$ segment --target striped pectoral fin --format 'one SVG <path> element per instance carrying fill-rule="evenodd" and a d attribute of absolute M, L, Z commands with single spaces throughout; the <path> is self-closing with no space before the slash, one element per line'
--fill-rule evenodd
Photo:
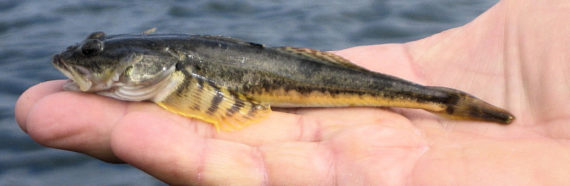
<path fill-rule="evenodd" d="M 155 101 L 159 105 L 167 110 L 184 116 L 198 119 L 213 124 L 217 130 L 231 131 L 242 128 L 263 118 L 271 112 L 270 106 L 248 98 L 244 95 L 219 86 L 198 76 L 190 79 L 186 79 L 187 83 L 183 83 L 173 92 L 164 99 Z"/>
<path fill-rule="evenodd" d="M 220 104 L 219 112 L 216 113 L 221 120 L 224 125 L 221 126 L 228 126 L 232 129 L 229 130 L 239 129 L 252 123 L 258 122 L 260 120 L 266 117 L 271 111 L 269 104 L 261 103 L 246 97 L 242 94 L 227 91 L 231 96 L 228 97 L 232 99 L 225 99 L 226 103 Z"/>

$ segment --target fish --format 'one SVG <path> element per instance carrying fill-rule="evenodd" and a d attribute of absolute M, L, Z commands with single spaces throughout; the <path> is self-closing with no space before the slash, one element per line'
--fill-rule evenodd
<path fill-rule="evenodd" d="M 65 90 L 97 94 L 125 101 L 150 101 L 171 112 L 184 116 L 201 120 L 214 125 L 217 130 L 237 130 L 263 119 L 272 112 L 271 107 L 398 107 L 422 109 L 450 119 L 482 121 L 504 124 L 510 123 L 516 118 L 506 110 L 490 104 L 465 92 L 451 88 L 421 85 L 396 77 L 372 71 L 359 66 L 340 56 L 331 53 L 313 49 L 284 46 L 280 47 L 270 47 L 260 44 L 222 36 L 179 34 L 163 34 L 141 33 L 108 35 L 103 32 L 94 32 L 82 41 L 53 56 L 52 64 L 70 79 L 62 86 Z"/>

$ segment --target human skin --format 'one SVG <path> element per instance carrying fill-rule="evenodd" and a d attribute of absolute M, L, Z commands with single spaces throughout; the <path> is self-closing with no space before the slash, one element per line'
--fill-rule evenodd
<path fill-rule="evenodd" d="M 570 1 L 544 1 L 506 0 L 500 2 L 467 25 L 449 30 L 418 41 L 407 43 L 356 47 L 334 52 L 358 64 L 372 70 L 400 77 L 417 83 L 457 88 L 511 111 L 517 118 L 512 124 L 504 126 L 492 123 L 447 120 L 421 110 L 393 108 L 337 108 L 277 110 L 265 120 L 235 132 L 216 132 L 212 125 L 170 113 L 151 103 L 143 102 L 123 102 L 96 95 L 62 91 L 63 81 L 50 81 L 39 84 L 26 91 L 19 99 L 16 106 L 16 118 L 21 128 L 41 145 L 84 153 L 107 162 L 128 163 L 170 184 L 228 185 L 519 185 L 566 185 L 570 183 L 570 62 Z"/>

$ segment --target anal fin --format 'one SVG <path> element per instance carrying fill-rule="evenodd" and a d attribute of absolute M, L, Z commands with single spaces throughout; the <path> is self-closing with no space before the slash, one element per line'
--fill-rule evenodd
<path fill-rule="evenodd" d="M 156 103 L 167 110 L 184 116 L 198 119 L 213 124 L 219 132 L 221 130 L 230 131 L 240 129 L 257 121 L 268 115 L 271 111 L 269 104 L 261 103 L 247 97 L 241 93 L 229 90 L 208 80 L 201 76 L 189 73 L 184 70 L 175 72 L 179 82 L 178 87 L 169 94 L 160 100 L 155 100 Z"/>

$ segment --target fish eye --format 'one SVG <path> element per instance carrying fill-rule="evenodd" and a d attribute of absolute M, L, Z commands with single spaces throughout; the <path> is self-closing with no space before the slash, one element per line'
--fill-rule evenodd
<path fill-rule="evenodd" d="M 95 39 L 91 39 L 87 40 L 81 45 L 80 50 L 81 48 L 81 53 L 85 56 L 91 56 L 99 54 L 102 50 L 103 52 L 103 42 L 99 40 Z"/>

